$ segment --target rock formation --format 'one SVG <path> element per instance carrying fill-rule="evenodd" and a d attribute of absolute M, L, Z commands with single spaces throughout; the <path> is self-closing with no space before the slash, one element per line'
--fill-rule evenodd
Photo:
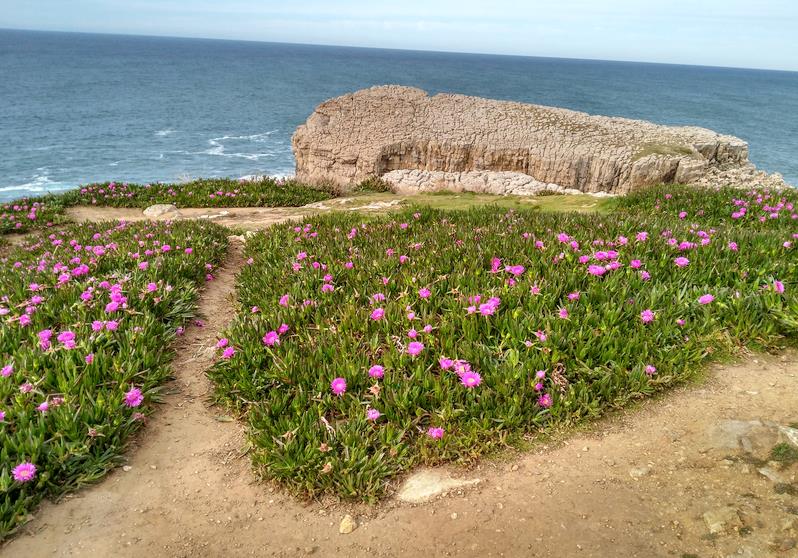
<path fill-rule="evenodd" d="M 501 193 L 534 193 L 542 189 L 574 189 L 584 192 L 625 193 L 642 186 L 659 183 L 716 183 L 734 175 L 734 169 L 742 169 L 743 175 L 769 178 L 748 162 L 748 146 L 743 140 L 697 127 L 670 127 L 637 120 L 599 116 L 558 108 L 450 94 L 430 96 L 420 89 L 397 86 L 382 86 L 359 91 L 323 102 L 292 137 L 297 179 L 311 183 L 333 182 L 344 187 L 377 175 L 408 191 L 449 188 Z M 781 178 L 772 174 L 773 186 Z"/>

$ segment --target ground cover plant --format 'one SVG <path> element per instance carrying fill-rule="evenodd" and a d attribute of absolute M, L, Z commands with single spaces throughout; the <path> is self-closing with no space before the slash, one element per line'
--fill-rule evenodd
<path fill-rule="evenodd" d="M 238 180 L 225 178 L 200 179 L 182 183 L 131 184 L 120 182 L 109 182 L 97 184 L 89 184 L 65 193 L 60 196 L 66 205 L 91 205 L 121 207 L 138 207 L 145 208 L 154 204 L 173 204 L 179 207 L 286 207 L 301 206 L 333 197 L 329 191 L 311 187 L 290 179 L 286 180 L 266 177 L 260 180 Z"/>
<path fill-rule="evenodd" d="M 127 438 L 139 428 L 157 397 L 159 384 L 169 375 L 170 344 L 193 311 L 198 285 L 210 279 L 226 248 L 226 229 L 209 223 L 182 222 L 176 223 L 105 223 L 53 228 L 0 260 L 0 539 L 12 532 L 43 497 L 56 495 L 98 478 L 117 463 Z"/>
<path fill-rule="evenodd" d="M 693 190 L 673 187 L 649 190 L 626 198 L 609 214 L 550 213 L 489 208 L 452 212 L 421 208 L 371 219 L 350 213 L 329 214 L 300 225 L 281 225 L 254 236 L 247 244 L 248 264 L 239 276 L 240 313 L 218 346 L 220 360 L 210 373 L 216 383 L 218 397 L 247 420 L 257 470 L 300 493 L 374 500 L 385 493 L 394 477 L 420 463 L 467 462 L 554 425 L 592 417 L 692 376 L 709 360 L 747 348 L 766 349 L 793 341 L 798 331 L 797 265 L 798 217 L 795 193 Z"/>
<path fill-rule="evenodd" d="M 58 224 L 62 222 L 63 203 L 55 195 L 39 198 L 26 198 L 0 205 L 0 234 L 17 233 L 24 233 L 37 228 L 44 228 Z"/>

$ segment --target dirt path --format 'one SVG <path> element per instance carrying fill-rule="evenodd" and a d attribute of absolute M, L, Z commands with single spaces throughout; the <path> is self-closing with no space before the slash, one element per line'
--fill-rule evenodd
<path fill-rule="evenodd" d="M 771 421 L 783 425 L 798 422 L 798 354 L 790 351 L 780 356 L 753 357 L 738 365 L 715 368 L 703 384 L 674 390 L 662 398 L 591 426 L 588 432 L 569 437 L 566 444 L 511 456 L 503 462 L 486 462 L 473 470 L 450 469 L 455 476 L 481 479 L 478 485 L 423 504 L 411 505 L 393 499 L 376 507 L 306 504 L 254 478 L 245 451 L 245 440 L 239 423 L 218 420 L 224 412 L 207 404 L 212 387 L 203 372 L 214 362 L 214 343 L 232 316 L 235 274 L 242 264 L 241 245 L 233 245 L 227 264 L 203 293 L 199 306 L 206 325 L 188 327 L 174 365 L 175 380 L 164 389 L 168 395 L 128 454 L 128 470 L 117 469 L 95 486 L 82 490 L 58 504 L 45 503 L 19 536 L 0 549 L 2 557 L 87 556 L 94 558 L 109 556 L 356 556 L 659 557 L 794 556 L 798 525 L 798 466 L 779 471 L 772 467 L 767 472 L 781 477 L 777 483 L 762 474 L 752 456 L 764 457 L 777 439 L 773 428 L 744 421 Z M 346 512 L 354 515 L 360 526 L 350 534 L 339 534 L 339 523 Z M 721 531 L 711 535 L 709 522 Z"/>

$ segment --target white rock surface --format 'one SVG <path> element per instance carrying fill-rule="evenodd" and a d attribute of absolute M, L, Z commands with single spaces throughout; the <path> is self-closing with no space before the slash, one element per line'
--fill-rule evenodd
<path fill-rule="evenodd" d="M 155 204 L 144 209 L 143 214 L 146 216 L 151 218 L 174 214 L 174 216 L 179 216 L 178 208 L 174 205 L 170 204 Z"/>
<path fill-rule="evenodd" d="M 453 489 L 476 485 L 481 482 L 481 479 L 456 479 L 451 477 L 447 472 L 433 469 L 425 469 L 415 473 L 404 482 L 397 495 L 398 499 L 404 502 L 413 503 L 421 503 L 443 494 Z"/>

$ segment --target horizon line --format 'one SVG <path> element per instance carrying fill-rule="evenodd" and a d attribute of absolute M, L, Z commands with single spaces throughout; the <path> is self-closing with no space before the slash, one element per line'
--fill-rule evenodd
<path fill-rule="evenodd" d="M 606 59 L 583 57 L 546 56 L 523 54 L 459 51 L 453 50 L 431 50 L 412 48 L 380 47 L 355 45 L 320 43 L 273 41 L 258 39 L 239 39 L 212 37 L 205 37 L 190 35 L 168 35 L 129 33 L 120 33 L 50 29 L 39 29 L 4 27 L 0 27 L 0 31 L 43 33 L 53 33 L 87 35 L 116 36 L 142 38 L 183 39 L 281 45 L 320 47 L 327 47 L 404 52 L 447 54 L 457 54 L 471 56 L 489 56 L 578 61 L 623 63 L 689 67 L 715 69 L 756 71 L 788 73 L 798 73 L 798 69 L 767 68 L 702 64 L 692 64 L 677 62 L 659 62 L 640 60 L 618 59 Z"/>

